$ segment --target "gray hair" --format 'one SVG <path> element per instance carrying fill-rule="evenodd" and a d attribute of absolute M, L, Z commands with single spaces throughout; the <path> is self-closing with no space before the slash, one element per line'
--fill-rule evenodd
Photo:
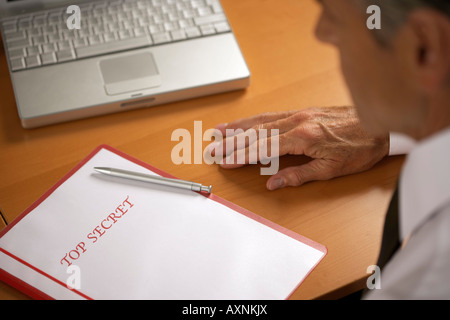
<path fill-rule="evenodd" d="M 388 45 L 389 40 L 396 31 L 398 27 L 404 23 L 411 12 L 419 8 L 429 8 L 437 10 L 445 14 L 450 18 L 450 0 L 352 0 L 365 11 L 369 5 L 376 5 L 380 7 L 381 11 L 381 30 L 373 30 L 374 35 L 381 44 Z"/>

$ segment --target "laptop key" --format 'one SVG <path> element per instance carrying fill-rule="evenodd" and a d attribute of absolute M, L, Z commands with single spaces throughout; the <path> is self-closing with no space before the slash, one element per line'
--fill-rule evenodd
<path fill-rule="evenodd" d="M 38 27 L 34 28 L 31 28 L 27 30 L 28 36 L 31 37 L 37 36 L 41 35 L 41 29 Z"/>
<path fill-rule="evenodd" d="M 19 49 L 14 49 L 8 50 L 10 59 L 11 58 L 20 58 L 25 56 L 25 53 L 23 48 L 17 48 Z"/>
<path fill-rule="evenodd" d="M 136 29 L 135 27 L 133 31 L 135 36 L 142 36 L 146 35 L 147 31 L 146 33 L 146 28 L 144 27 L 137 27 Z"/>
<path fill-rule="evenodd" d="M 88 45 L 87 38 L 78 38 L 73 41 L 73 45 L 75 49 L 76 48 L 83 47 Z"/>
<path fill-rule="evenodd" d="M 46 35 L 41 35 L 43 36 L 36 36 L 32 38 L 33 40 L 33 45 L 37 45 L 42 44 L 47 42 L 47 38 Z"/>
<path fill-rule="evenodd" d="M 27 55 L 30 56 L 36 55 L 40 53 L 39 51 L 39 47 L 37 46 L 31 46 L 27 48 Z"/>
<path fill-rule="evenodd" d="M 179 24 L 180 28 L 185 28 L 194 26 L 194 24 L 193 19 L 183 19 L 179 21 Z"/>
<path fill-rule="evenodd" d="M 158 25 L 151 25 L 148 27 L 151 34 L 156 34 L 164 31 L 164 28 L 160 25 L 156 24 Z"/>
<path fill-rule="evenodd" d="M 16 71 L 24 69 L 25 67 L 24 59 L 22 58 L 15 58 L 10 60 L 11 66 L 12 71 Z"/>
<path fill-rule="evenodd" d="M 42 27 L 42 33 L 45 34 L 51 34 L 56 32 L 56 29 L 54 25 L 50 25 Z"/>
<path fill-rule="evenodd" d="M 34 16 L 33 20 L 33 24 L 35 27 L 40 26 L 44 26 L 46 23 L 46 19 L 47 19 L 45 14 L 41 14 L 43 15 Z"/>
<path fill-rule="evenodd" d="M 150 40 L 145 36 L 141 37 L 137 37 L 123 40 L 119 41 L 115 41 L 107 42 L 87 47 L 78 48 L 74 49 L 78 58 L 84 58 L 107 53 L 120 51 L 147 46 L 152 44 Z"/>
<path fill-rule="evenodd" d="M 42 65 L 46 65 L 56 63 L 57 61 L 55 54 L 56 53 L 45 53 L 40 55 Z"/>
<path fill-rule="evenodd" d="M 45 53 L 53 52 L 55 51 L 55 47 L 53 43 L 48 43 L 41 45 L 42 52 Z"/>
<path fill-rule="evenodd" d="M 219 1 L 215 0 L 207 0 L 207 4 L 211 7 L 214 13 L 222 13 L 223 11 L 223 10 Z"/>
<path fill-rule="evenodd" d="M 212 14 L 212 9 L 209 7 L 201 7 L 197 8 L 197 9 L 199 16 L 207 16 Z"/>
<path fill-rule="evenodd" d="M 70 49 L 66 49 L 68 50 L 62 50 L 58 52 L 56 52 L 56 54 L 58 62 L 61 62 L 73 60 L 75 59 L 75 56 L 72 50 Z"/>
<path fill-rule="evenodd" d="M 187 37 L 184 30 L 180 29 L 182 30 L 175 30 L 171 31 L 171 35 L 173 40 L 176 41 L 183 40 L 187 38 Z"/>
<path fill-rule="evenodd" d="M 21 19 L 20 21 L 19 19 L 18 25 L 18 29 L 21 30 L 26 29 L 31 27 L 31 20 L 27 19 Z"/>
<path fill-rule="evenodd" d="M 122 40 L 127 39 L 132 37 L 133 35 L 131 30 L 130 30 L 124 29 L 126 30 L 120 30 L 118 34 L 121 41 Z"/>
<path fill-rule="evenodd" d="M 168 32 L 164 32 L 160 33 L 157 33 L 152 35 L 154 43 L 156 44 L 160 44 L 170 42 L 171 40 L 171 38 Z"/>
<path fill-rule="evenodd" d="M 215 28 L 218 33 L 222 33 L 230 31 L 231 29 L 228 23 L 226 22 L 215 23 L 214 26 Z"/>
<path fill-rule="evenodd" d="M 196 27 L 189 27 L 191 28 L 186 28 L 185 31 L 188 38 L 194 38 L 202 36 L 200 30 Z"/>
<path fill-rule="evenodd" d="M 201 32 L 203 36 L 211 35 L 216 33 L 216 31 L 213 25 L 209 24 L 205 24 L 207 25 L 201 25 L 200 28 Z"/>
<path fill-rule="evenodd" d="M 62 38 L 60 34 L 58 33 L 54 33 L 52 34 L 48 34 L 49 43 L 50 42 L 52 42 L 62 40 Z"/>
<path fill-rule="evenodd" d="M 90 46 L 91 45 L 95 45 L 103 42 L 101 36 L 102 35 L 93 35 L 88 38 Z"/>
<path fill-rule="evenodd" d="M 7 43 L 7 45 L 9 49 L 16 48 L 23 48 L 29 45 L 30 44 L 28 39 L 21 39 L 17 40 L 14 40 Z"/>
<path fill-rule="evenodd" d="M 69 40 L 65 40 L 58 42 L 58 47 L 59 51 L 62 51 L 71 49 L 71 44 Z"/>
<path fill-rule="evenodd" d="M 107 42 L 116 41 L 117 39 L 116 32 L 108 32 L 104 34 L 104 41 Z"/>
<path fill-rule="evenodd" d="M 228 20 L 227 19 L 224 13 L 219 13 L 217 14 L 210 15 L 208 16 L 198 17 L 194 18 L 194 23 L 197 25 L 207 24 L 220 22 Z"/>
<path fill-rule="evenodd" d="M 7 22 L 2 24 L 2 28 L 5 33 L 5 34 L 13 32 L 16 32 L 17 30 L 15 21 L 11 21 L 13 22 Z"/>
<path fill-rule="evenodd" d="M 38 55 L 32 55 L 34 56 L 29 56 L 25 58 L 26 66 L 29 67 L 35 67 L 41 65 L 40 60 Z"/>
<path fill-rule="evenodd" d="M 10 42 L 14 40 L 26 39 L 26 35 L 25 31 L 15 31 L 5 34 L 5 36 L 6 42 Z"/>

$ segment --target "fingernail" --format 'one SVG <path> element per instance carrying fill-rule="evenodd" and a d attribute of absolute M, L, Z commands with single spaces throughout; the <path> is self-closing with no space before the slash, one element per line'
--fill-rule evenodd
<path fill-rule="evenodd" d="M 285 183 L 284 179 L 281 178 L 273 180 L 270 184 L 269 183 L 268 189 L 272 191 L 273 190 L 279 189 L 284 187 L 285 185 Z"/>

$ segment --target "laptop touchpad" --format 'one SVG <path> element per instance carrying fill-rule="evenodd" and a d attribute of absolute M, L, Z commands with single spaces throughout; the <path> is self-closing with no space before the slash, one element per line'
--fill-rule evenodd
<path fill-rule="evenodd" d="M 108 95 L 114 95 L 161 86 L 161 78 L 152 54 L 147 52 L 120 57 L 105 59 L 100 62 L 100 69 L 103 77 L 105 90 Z"/>

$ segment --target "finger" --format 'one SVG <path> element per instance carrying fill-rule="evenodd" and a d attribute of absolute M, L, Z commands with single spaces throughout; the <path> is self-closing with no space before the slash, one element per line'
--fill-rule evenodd
<path fill-rule="evenodd" d="M 208 145 L 205 150 L 206 153 L 217 159 L 221 157 L 225 157 L 229 155 L 235 151 L 235 150 L 239 149 L 244 148 L 246 143 L 255 141 L 255 139 L 251 133 L 247 136 L 243 134 L 239 134 L 239 137 L 235 136 L 230 136 L 223 139 L 223 137 L 218 138 L 216 137 L 215 141 Z"/>
<path fill-rule="evenodd" d="M 288 143 L 284 141 L 284 135 L 276 135 L 275 136 L 265 137 L 261 137 L 246 147 L 234 151 L 225 158 L 223 160 L 220 164 L 223 168 L 228 169 L 238 168 L 248 164 L 255 164 L 257 163 L 268 164 L 275 160 L 278 160 L 280 156 L 287 154 L 290 147 Z M 279 143 L 281 139 L 284 143 Z"/>
<path fill-rule="evenodd" d="M 269 178 L 266 185 L 268 190 L 275 190 L 290 186 L 295 187 L 300 186 L 308 182 L 323 180 L 327 180 L 341 175 L 336 171 L 327 160 L 319 159 L 315 159 L 310 162 L 301 166 L 291 167 L 281 170 L 276 174 Z"/>
<path fill-rule="evenodd" d="M 298 112 L 298 111 L 294 110 L 292 111 L 288 111 L 268 113 L 264 113 L 245 118 L 239 119 L 229 123 L 223 123 L 216 126 L 215 129 L 219 130 L 225 137 L 227 134 L 227 130 L 229 128 L 228 135 L 232 135 L 234 130 L 238 129 L 247 130 L 258 125 L 267 123 L 275 121 L 281 119 L 286 118 Z"/>
<path fill-rule="evenodd" d="M 229 155 L 233 152 L 247 147 L 258 139 L 258 133 L 255 129 L 251 129 L 244 131 L 240 129 L 235 130 L 235 135 L 230 135 L 225 138 L 221 137 L 210 144 L 206 147 L 209 153 L 214 157 L 225 157 Z"/>
<path fill-rule="evenodd" d="M 261 134 L 265 137 L 267 137 L 267 132 L 269 132 L 269 136 L 279 134 L 279 130 L 275 131 L 271 130 L 260 131 L 260 129 L 251 128 L 245 131 L 241 129 L 235 129 L 235 135 L 228 136 L 221 141 L 219 141 L 217 146 L 215 146 L 215 151 L 214 155 L 221 156 L 229 156 L 233 152 L 244 149 L 255 143 L 260 138 Z"/>
<path fill-rule="evenodd" d="M 254 143 L 263 136 L 263 138 L 279 135 L 288 132 L 297 126 L 297 122 L 290 117 L 276 120 L 268 123 L 260 124 L 246 130 L 240 128 L 236 129 L 227 129 L 228 135 L 221 141 L 210 146 L 212 156 L 228 156 L 233 152 L 249 147 L 253 143 Z M 234 133 L 230 133 L 231 130 Z"/>

